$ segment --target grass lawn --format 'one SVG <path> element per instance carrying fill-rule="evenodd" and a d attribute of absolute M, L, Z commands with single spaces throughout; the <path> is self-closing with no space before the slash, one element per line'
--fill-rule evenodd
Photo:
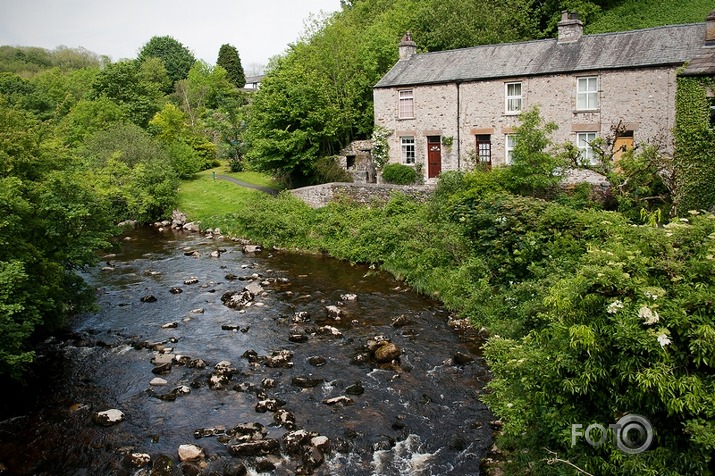
<path fill-rule="evenodd" d="M 219 216 L 236 211 L 240 208 L 239 204 L 248 200 L 256 194 L 262 194 L 263 192 L 240 186 L 225 180 L 213 180 L 212 175 L 213 171 L 218 175 L 227 175 L 248 183 L 264 186 L 279 188 L 269 176 L 255 172 L 244 172 L 236 173 L 228 171 L 227 167 L 221 166 L 216 168 L 203 171 L 197 174 L 194 179 L 182 181 L 179 190 L 178 209 L 185 213 L 190 221 L 202 221 L 212 216 Z"/>

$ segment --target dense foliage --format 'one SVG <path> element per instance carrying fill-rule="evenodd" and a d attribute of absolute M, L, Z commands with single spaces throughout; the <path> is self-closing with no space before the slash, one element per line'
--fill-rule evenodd
<path fill-rule="evenodd" d="M 158 58 L 164 66 L 170 80 L 169 89 L 179 80 L 186 78 L 196 59 L 191 51 L 179 41 L 170 36 L 154 36 L 141 49 L 136 60 L 139 64 L 143 63 L 151 58 Z"/>
<path fill-rule="evenodd" d="M 0 376 L 20 377 L 33 357 L 33 341 L 63 325 L 68 317 L 90 306 L 93 296 L 76 273 L 76 268 L 95 262 L 97 249 L 107 247 L 119 221 L 132 220 L 146 222 L 169 217 L 176 204 L 179 179 L 192 177 L 196 172 L 216 164 L 220 157 L 231 157 L 238 146 L 238 136 L 246 97 L 227 77 L 227 70 L 197 62 L 184 46 L 169 37 L 155 37 L 143 48 L 139 59 L 112 63 L 86 51 L 61 48 L 52 51 L 25 47 L 0 47 L 0 315 Z"/>
<path fill-rule="evenodd" d="M 676 125 L 675 129 L 676 151 L 675 161 L 676 203 L 681 214 L 691 209 L 709 209 L 715 206 L 715 148 L 715 122 L 712 108 L 715 104 L 712 97 L 708 97 L 708 91 L 715 89 L 715 81 L 711 78 L 679 77 L 676 95 Z"/>

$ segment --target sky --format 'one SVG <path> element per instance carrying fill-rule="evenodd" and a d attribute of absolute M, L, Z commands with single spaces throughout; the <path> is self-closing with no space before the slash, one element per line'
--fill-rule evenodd
<path fill-rule="evenodd" d="M 291 43 L 295 43 L 306 30 L 306 22 L 313 15 L 328 14 L 340 10 L 340 0 L 82 0 L 0 0 L 0 45 L 23 46 L 34 46 L 51 49 L 61 46 L 72 48 L 82 47 L 100 55 L 108 55 L 113 62 L 125 58 L 135 58 L 143 46 L 154 36 L 171 36 L 192 51 L 196 57 L 214 66 L 221 45 L 229 44 L 237 48 L 244 69 L 249 74 L 252 65 L 266 65 L 271 57 L 284 53 Z"/>

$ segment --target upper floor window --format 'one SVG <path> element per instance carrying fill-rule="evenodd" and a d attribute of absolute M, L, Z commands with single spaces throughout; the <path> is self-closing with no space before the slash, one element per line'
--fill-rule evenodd
<path fill-rule="evenodd" d="M 599 106 L 598 101 L 598 76 L 591 76 L 589 77 L 581 77 L 577 78 L 576 106 L 577 110 L 591 110 L 598 109 Z"/>
<path fill-rule="evenodd" d="M 516 143 L 516 136 L 513 134 L 505 134 L 505 163 L 510 166 L 513 162 L 513 153 Z"/>
<path fill-rule="evenodd" d="M 511 83 L 505 83 L 505 110 L 507 114 L 512 113 L 519 113 L 522 109 L 522 82 L 513 82 Z"/>
<path fill-rule="evenodd" d="M 401 149 L 401 155 L 402 163 L 407 164 L 415 164 L 415 141 L 414 137 L 400 137 Z"/>
<path fill-rule="evenodd" d="M 399 108 L 398 114 L 400 119 L 414 118 L 414 101 L 413 90 L 399 90 Z"/>
<path fill-rule="evenodd" d="M 491 138 L 489 134 L 482 135 L 476 135 L 477 152 L 480 165 L 481 164 L 491 166 Z"/>
<path fill-rule="evenodd" d="M 594 165 L 598 162 L 597 157 L 593 149 L 591 144 L 596 138 L 596 132 L 584 132 L 582 133 L 577 133 L 577 146 L 579 150 L 582 163 Z"/>

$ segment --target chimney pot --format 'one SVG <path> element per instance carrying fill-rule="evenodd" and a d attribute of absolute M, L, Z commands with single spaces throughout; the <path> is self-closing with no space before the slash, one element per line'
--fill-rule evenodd
<path fill-rule="evenodd" d="M 410 30 L 403 36 L 399 46 L 399 56 L 400 60 L 405 60 L 409 59 L 412 55 L 416 54 L 417 48 L 417 44 L 413 41 Z"/>

